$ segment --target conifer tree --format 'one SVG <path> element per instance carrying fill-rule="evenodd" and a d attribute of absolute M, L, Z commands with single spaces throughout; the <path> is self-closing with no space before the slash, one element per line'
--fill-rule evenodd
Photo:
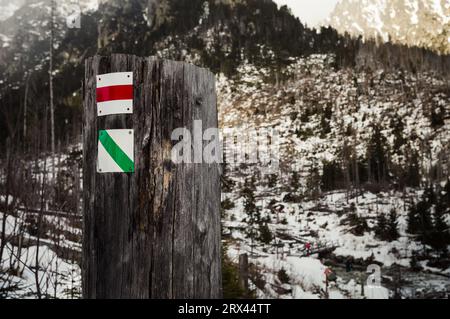
<path fill-rule="evenodd" d="M 395 209 L 392 209 L 389 214 L 389 216 L 387 226 L 387 238 L 391 241 L 398 239 L 399 235 L 398 229 L 397 212 Z"/>
<path fill-rule="evenodd" d="M 440 250 L 445 250 L 448 244 L 450 244 L 450 238 L 448 230 L 448 225 L 445 219 L 445 215 L 449 210 L 449 206 L 446 205 L 446 199 L 447 193 L 440 195 L 435 206 L 433 217 L 433 230 L 429 239 L 429 244 L 434 248 Z"/>
<path fill-rule="evenodd" d="M 260 224 L 261 218 L 259 209 L 256 205 L 256 201 L 254 193 L 256 188 L 254 175 L 252 178 L 246 180 L 243 189 L 241 193 L 244 198 L 244 210 L 248 217 L 246 219 L 249 226 L 247 230 L 247 235 L 252 241 L 256 239 L 257 235 L 255 230 L 255 226 Z"/>
<path fill-rule="evenodd" d="M 291 187 L 293 192 L 297 192 L 299 189 L 301 185 L 300 184 L 300 177 L 297 171 L 295 171 L 292 173 L 291 182 Z"/>
<path fill-rule="evenodd" d="M 262 242 L 265 244 L 270 244 L 273 238 L 272 234 L 266 222 L 259 225 L 260 238 L 261 242 Z"/>
<path fill-rule="evenodd" d="M 379 182 L 386 181 L 389 175 L 388 166 L 388 157 L 387 140 L 383 135 L 379 126 L 374 126 L 374 131 L 368 146 L 367 154 L 369 162 L 370 175 L 373 177 L 375 182 Z"/>
<path fill-rule="evenodd" d="M 412 234 L 417 234 L 420 236 L 420 240 L 425 243 L 431 244 L 433 235 L 434 229 L 431 212 L 433 205 L 436 204 L 436 197 L 433 190 L 433 186 L 429 186 L 425 191 L 420 201 L 415 205 L 413 205 L 408 213 L 408 232 Z"/>
<path fill-rule="evenodd" d="M 273 188 L 275 187 L 277 183 L 278 177 L 276 174 L 270 174 L 268 177 L 268 186 L 269 188 Z"/>
<path fill-rule="evenodd" d="M 423 200 L 418 204 L 418 212 L 420 220 L 421 234 L 423 238 L 427 237 L 432 230 L 433 226 L 431 213 L 431 209 L 436 200 L 436 198 L 432 186 L 429 186 L 425 191 L 423 196 Z"/>
<path fill-rule="evenodd" d="M 376 224 L 375 233 L 377 236 L 379 238 L 383 240 L 385 239 L 386 230 L 387 226 L 387 220 L 384 213 L 379 213 L 377 217 Z"/>
<path fill-rule="evenodd" d="M 408 212 L 408 216 L 407 221 L 408 221 L 407 228 L 408 233 L 413 234 L 417 234 L 419 230 L 420 226 L 420 223 L 417 211 L 417 205 L 413 203 Z"/>

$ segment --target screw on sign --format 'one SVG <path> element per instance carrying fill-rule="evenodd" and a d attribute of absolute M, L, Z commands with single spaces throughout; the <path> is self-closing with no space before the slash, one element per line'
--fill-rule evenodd
<path fill-rule="evenodd" d="M 100 173 L 134 173 L 134 130 L 124 129 L 121 130 L 103 130 L 99 131 L 98 142 L 98 162 L 97 171 Z"/>
<path fill-rule="evenodd" d="M 133 113 L 133 72 L 116 72 L 106 74 L 98 75 L 96 81 L 97 85 L 96 89 L 97 115 L 101 116 L 117 114 L 129 114 Z"/>

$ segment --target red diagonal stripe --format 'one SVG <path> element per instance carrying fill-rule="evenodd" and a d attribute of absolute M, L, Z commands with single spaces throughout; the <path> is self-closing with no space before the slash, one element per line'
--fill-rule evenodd
<path fill-rule="evenodd" d="M 117 100 L 126 100 L 133 99 L 133 86 L 131 85 L 119 85 L 117 86 L 111 86 L 107 87 L 97 88 L 96 92 L 97 94 L 97 102 L 103 102 Z"/>

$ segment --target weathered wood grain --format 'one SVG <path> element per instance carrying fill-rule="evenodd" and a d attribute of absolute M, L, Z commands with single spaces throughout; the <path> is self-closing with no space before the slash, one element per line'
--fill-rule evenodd
<path fill-rule="evenodd" d="M 214 75 L 209 71 L 186 63 L 116 54 L 109 57 L 96 56 L 85 60 L 83 139 L 83 194 L 84 206 L 83 271 L 83 297 L 89 298 L 221 298 L 220 225 L 220 195 L 219 168 L 217 164 L 174 164 L 170 159 L 172 146 L 177 142 L 171 140 L 171 134 L 174 128 L 185 127 L 192 132 L 194 120 L 203 120 L 203 129 L 218 126 Z M 135 174 L 97 174 L 96 170 L 98 129 L 135 129 Z M 134 114 L 97 117 L 96 106 L 96 74 L 133 71 L 134 83 Z"/>

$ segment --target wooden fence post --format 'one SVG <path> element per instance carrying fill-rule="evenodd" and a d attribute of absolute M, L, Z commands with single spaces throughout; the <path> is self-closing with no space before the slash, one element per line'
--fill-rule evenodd
<path fill-rule="evenodd" d="M 143 58 L 130 55 L 116 54 L 107 57 L 95 56 L 85 61 L 83 135 L 83 262 L 82 273 L 84 298 L 221 298 L 220 221 L 220 187 L 219 164 L 174 164 L 171 160 L 171 149 L 178 141 L 171 141 L 172 131 L 176 128 L 186 127 L 192 133 L 194 120 L 202 120 L 203 131 L 209 128 L 218 128 L 218 123 L 214 75 L 207 70 L 185 63 L 158 59 L 153 57 Z M 97 153 L 98 131 L 105 129 L 134 129 L 134 173 L 97 173 Z M 133 114 L 113 115 L 98 117 L 96 103 L 96 75 L 114 72 L 133 72 L 134 102 Z"/>
<path fill-rule="evenodd" d="M 242 254 L 240 255 L 239 256 L 239 283 L 246 296 L 248 295 L 249 289 L 248 274 L 249 270 L 248 259 L 248 255 L 246 254 Z"/>

